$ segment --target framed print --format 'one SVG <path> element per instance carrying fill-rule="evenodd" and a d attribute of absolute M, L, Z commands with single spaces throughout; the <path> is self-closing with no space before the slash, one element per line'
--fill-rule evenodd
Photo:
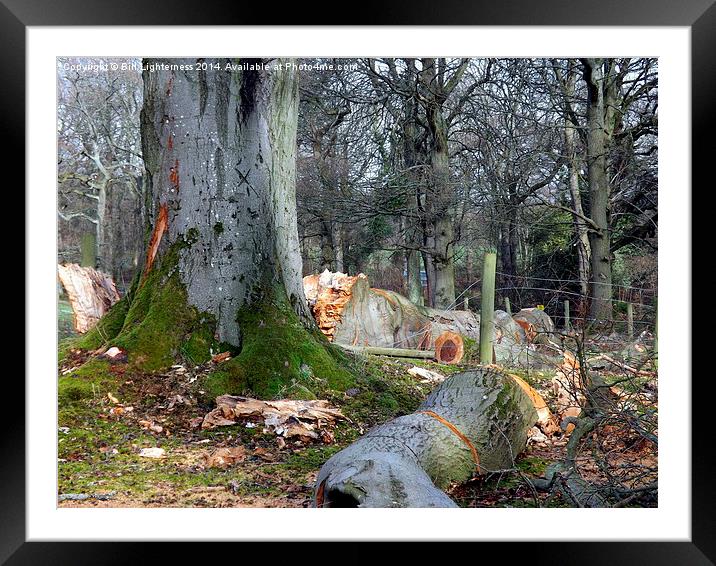
<path fill-rule="evenodd" d="M 24 405 L 8 400 L 11 425 L 3 435 L 3 524 L 0 557 L 9 564 L 102 562 L 174 556 L 177 542 L 321 541 L 494 542 L 511 555 L 539 562 L 705 564 L 716 562 L 713 476 L 707 465 L 711 380 L 693 376 L 691 257 L 691 202 L 701 202 L 693 180 L 708 167 L 716 10 L 709 1 L 601 4 L 556 2 L 458 5 L 364 5 L 352 15 L 325 5 L 327 25 L 317 27 L 309 17 L 277 9 L 269 22 L 254 5 L 234 13 L 221 3 L 101 4 L 3 1 L 0 12 L 6 80 L 3 94 L 11 163 L 25 162 L 27 363 Z"/>

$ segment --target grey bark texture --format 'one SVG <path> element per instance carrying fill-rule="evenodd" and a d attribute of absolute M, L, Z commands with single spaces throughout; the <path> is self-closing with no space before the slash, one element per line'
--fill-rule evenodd
<path fill-rule="evenodd" d="M 607 166 L 608 135 L 605 120 L 605 79 L 602 59 L 583 59 L 582 63 L 587 90 L 587 155 L 590 201 L 590 216 L 593 224 L 590 236 L 592 279 L 592 299 L 590 313 L 592 318 L 601 322 L 608 322 L 612 320 L 612 286 L 610 236 L 609 227 L 610 185 Z"/>
<path fill-rule="evenodd" d="M 373 429 L 360 439 L 329 459 L 319 471 L 314 494 L 314 505 L 321 507 L 457 507 L 442 490 L 454 482 L 464 482 L 475 474 L 513 468 L 515 458 L 526 446 L 527 432 L 537 420 L 537 414 L 530 399 L 511 377 L 493 368 L 481 368 L 453 375 L 434 390 L 415 413 L 400 417 Z M 451 424 L 466 438 L 467 442 L 443 422 L 426 411 L 433 413 Z M 474 457 L 470 444 L 476 450 L 478 463 Z"/>
<path fill-rule="evenodd" d="M 291 69 L 276 70 L 237 68 L 230 65 L 257 64 L 261 60 L 193 59 L 172 59 L 165 61 L 150 61 L 173 65 L 170 70 L 144 71 L 144 106 L 142 111 L 143 149 L 153 213 L 165 204 L 168 210 L 168 230 L 162 242 L 162 249 L 182 238 L 193 243 L 181 251 L 179 268 L 191 305 L 216 316 L 218 339 L 236 345 L 240 344 L 240 330 L 236 322 L 237 313 L 241 307 L 263 299 L 267 293 L 281 290 L 304 321 L 309 317 L 303 294 L 300 257 L 295 208 L 295 154 L 298 96 L 297 73 Z"/>

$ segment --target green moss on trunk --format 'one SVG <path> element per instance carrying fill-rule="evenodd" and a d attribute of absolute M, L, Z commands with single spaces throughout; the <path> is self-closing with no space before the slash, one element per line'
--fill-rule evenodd
<path fill-rule="evenodd" d="M 124 348 L 128 353 L 130 363 L 144 371 L 156 371 L 182 361 L 192 364 L 202 363 L 210 359 L 212 350 L 217 351 L 219 344 L 214 338 L 215 318 L 208 314 L 200 312 L 188 303 L 186 291 L 177 267 L 179 251 L 189 245 L 185 240 L 181 239 L 166 252 L 159 265 L 154 268 L 138 286 L 129 306 L 121 331 L 113 341 L 113 345 Z"/>
<path fill-rule="evenodd" d="M 238 356 L 220 365 L 218 369 L 209 376 L 203 386 L 208 395 L 212 397 L 225 393 L 254 395 L 263 398 L 287 397 L 309 398 L 328 390 L 344 390 L 353 384 L 354 376 L 346 369 L 347 359 L 318 332 L 312 332 L 302 325 L 298 317 L 285 301 L 277 301 L 279 305 L 265 300 L 258 306 L 240 311 L 237 320 L 242 333 L 242 346 Z"/>

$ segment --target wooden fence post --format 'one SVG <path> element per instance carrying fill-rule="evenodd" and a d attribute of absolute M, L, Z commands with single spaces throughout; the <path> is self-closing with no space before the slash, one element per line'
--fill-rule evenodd
<path fill-rule="evenodd" d="M 569 302 L 568 300 L 564 300 L 564 329 L 567 334 L 570 330 L 570 307 Z"/>
<path fill-rule="evenodd" d="M 505 297 L 504 302 L 505 300 L 505 307 L 507 314 L 511 317 L 512 315 L 510 301 L 509 297 Z"/>
<path fill-rule="evenodd" d="M 633 310 L 633 306 L 631 302 L 626 303 L 627 313 L 627 335 L 630 340 L 634 338 L 634 327 Z"/>
<path fill-rule="evenodd" d="M 491 364 L 493 360 L 493 342 L 495 285 L 496 261 L 496 253 L 492 251 L 484 254 L 483 268 L 480 321 L 480 343 L 479 347 L 481 364 Z"/>

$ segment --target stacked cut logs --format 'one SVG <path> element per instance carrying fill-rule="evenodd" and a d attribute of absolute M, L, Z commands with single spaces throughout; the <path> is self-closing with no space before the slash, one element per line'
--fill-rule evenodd
<path fill-rule="evenodd" d="M 479 341 L 480 314 L 464 310 L 441 310 L 416 305 L 403 296 L 393 291 L 371 288 L 367 277 L 363 274 L 351 276 L 326 270 L 321 274 L 304 276 L 304 290 L 315 320 L 328 340 L 357 351 L 364 351 L 368 348 L 434 351 L 436 360 L 446 363 L 458 363 L 464 352 L 464 337 Z M 504 311 L 494 311 L 494 361 L 507 365 L 534 366 L 550 364 L 554 361 L 533 349 L 532 341 L 538 342 L 550 332 L 554 332 L 554 324 L 546 313 L 537 309 L 523 309 L 514 318 Z"/>

